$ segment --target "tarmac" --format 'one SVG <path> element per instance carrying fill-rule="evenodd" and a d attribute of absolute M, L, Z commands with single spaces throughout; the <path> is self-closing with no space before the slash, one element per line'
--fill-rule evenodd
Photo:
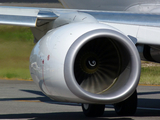
<path fill-rule="evenodd" d="M 0 80 L 0 119 L 5 119 L 32 120 L 64 120 L 76 120 L 90 120 L 88 119 L 97 120 L 152 120 L 159 120 L 160 118 L 160 86 L 138 86 L 137 90 L 138 92 L 138 108 L 136 113 L 135 116 L 117 116 L 117 115 L 114 110 L 112 105 L 106 105 L 105 112 L 103 116 L 102 117 L 94 118 L 89 118 L 85 117 L 82 111 L 81 106 L 80 104 L 59 102 L 52 100 L 46 96 L 41 92 L 33 81 L 15 80 Z"/>

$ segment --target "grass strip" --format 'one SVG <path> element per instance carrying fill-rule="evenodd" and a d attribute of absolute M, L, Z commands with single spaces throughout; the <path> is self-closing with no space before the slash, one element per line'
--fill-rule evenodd
<path fill-rule="evenodd" d="M 160 85 L 160 67 L 158 66 L 151 66 L 147 67 L 142 67 L 141 70 L 140 84 L 153 85 Z"/>
<path fill-rule="evenodd" d="M 10 26 L 2 25 L 0 27 L 0 78 L 19 79 L 31 79 L 30 73 L 29 70 L 29 57 L 32 50 L 34 46 L 33 39 L 34 39 L 32 34 L 30 28 L 26 27 Z M 143 61 L 142 64 L 141 73 L 140 84 L 160 85 L 160 66 L 157 64 L 146 62 Z M 143 64 L 146 64 L 150 66 L 146 66 Z"/>
<path fill-rule="evenodd" d="M 13 78 L 18 79 L 16 78 L 23 79 L 31 79 L 30 73 L 29 70 L 29 57 L 32 50 L 34 46 L 33 39 L 34 39 L 32 34 L 30 28 L 26 27 L 10 26 L 6 26 L 2 25 L 4 26 L 0 26 L 0 78 Z"/>

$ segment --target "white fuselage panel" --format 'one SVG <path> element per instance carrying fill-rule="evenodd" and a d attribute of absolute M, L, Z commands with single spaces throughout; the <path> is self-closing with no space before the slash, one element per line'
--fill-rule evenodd
<path fill-rule="evenodd" d="M 160 0 L 60 0 L 60 1 L 63 5 L 65 8 L 76 9 L 80 9 L 95 10 L 99 10 L 116 11 L 129 11 L 142 12 L 146 12 L 156 9 L 159 5 L 160 7 Z"/>

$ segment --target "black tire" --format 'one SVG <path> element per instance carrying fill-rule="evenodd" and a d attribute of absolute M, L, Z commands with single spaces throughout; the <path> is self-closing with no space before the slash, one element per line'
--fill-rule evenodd
<path fill-rule="evenodd" d="M 135 89 L 135 92 L 127 99 L 119 103 L 114 104 L 114 107 L 117 114 L 121 116 L 127 116 L 134 115 L 137 109 L 137 92 Z"/>
<path fill-rule="evenodd" d="M 82 104 L 82 108 L 83 112 L 85 115 L 85 116 L 90 117 L 99 117 L 103 115 L 105 107 L 105 105 L 93 104 Z"/>

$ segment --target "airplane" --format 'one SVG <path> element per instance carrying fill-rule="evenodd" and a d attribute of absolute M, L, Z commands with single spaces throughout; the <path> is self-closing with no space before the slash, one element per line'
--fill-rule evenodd
<path fill-rule="evenodd" d="M 136 89 L 139 82 L 141 70 L 141 60 L 160 62 L 159 51 L 160 39 L 160 0 L 122 0 L 117 2 L 117 0 L 71 0 L 59 0 L 66 7 L 65 9 L 28 7 L 22 7 L 0 6 L 0 24 L 24 26 L 30 27 L 34 37 L 35 47 L 34 47 L 30 56 L 30 72 L 33 80 L 45 95 L 54 100 L 66 102 L 82 103 L 82 109 L 84 114 L 88 117 L 93 117 L 102 116 L 104 112 L 105 104 L 113 104 L 116 112 L 119 115 L 134 115 L 137 108 L 137 93 Z"/>

